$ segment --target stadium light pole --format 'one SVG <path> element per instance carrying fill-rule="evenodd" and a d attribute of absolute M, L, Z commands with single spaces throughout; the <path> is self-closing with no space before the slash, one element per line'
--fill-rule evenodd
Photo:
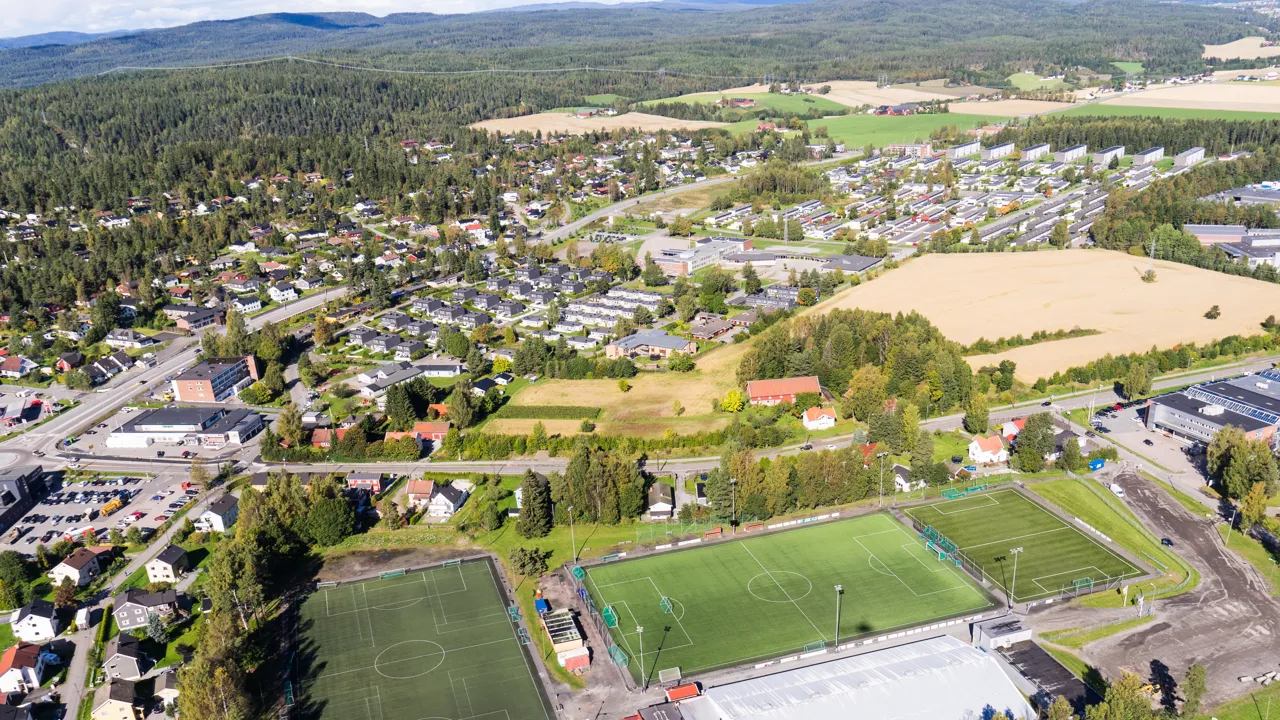
<path fill-rule="evenodd" d="M 879 495 L 878 507 L 883 507 L 883 472 L 884 458 L 889 454 L 887 451 L 876 454 L 880 461 Z"/>
<path fill-rule="evenodd" d="M 576 539 L 574 527 L 574 520 L 573 516 L 574 506 L 569 506 L 568 509 L 570 525 L 571 525 L 571 541 L 573 562 L 576 564 Z"/>
<path fill-rule="evenodd" d="M 643 637 L 643 627 L 638 625 L 636 629 L 637 634 L 639 637 L 640 655 L 639 659 L 641 672 L 642 692 L 647 691 L 647 681 L 644 662 Z"/>
<path fill-rule="evenodd" d="M 1010 550 L 1014 557 L 1013 581 L 1012 585 L 1016 587 L 1016 577 L 1018 557 L 1024 549 L 1021 546 Z M 1014 601 L 1014 590 L 1011 586 L 1008 598 L 1011 608 Z"/>
<path fill-rule="evenodd" d="M 836 617 L 835 632 L 833 644 L 833 648 L 838 648 L 838 639 L 840 624 L 841 598 L 842 592 L 842 585 L 837 583 L 834 587 L 836 595 Z"/>
<path fill-rule="evenodd" d="M 1003 563 L 1008 558 L 1004 555 L 998 555 L 993 558 L 1000 565 L 1002 576 L 1002 584 L 1006 592 L 1006 598 L 1007 606 L 1011 608 L 1011 601 L 1009 597 L 1010 593 L 1008 589 L 1007 577 L 1006 577 Z"/>
<path fill-rule="evenodd" d="M 731 490 L 731 534 L 736 534 L 736 478 L 730 478 Z"/>

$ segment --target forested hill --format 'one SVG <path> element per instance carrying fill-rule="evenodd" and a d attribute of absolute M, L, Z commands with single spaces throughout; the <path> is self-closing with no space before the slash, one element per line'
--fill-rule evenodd
<path fill-rule="evenodd" d="M 183 66 L 297 54 L 383 68 L 438 71 L 483 68 L 545 69 L 580 65 L 758 77 L 770 72 L 782 79 L 810 80 L 872 77 L 884 71 L 897 82 L 936 77 L 941 71 L 972 82 L 1001 81 L 1012 70 L 1039 63 L 1084 65 L 1107 72 L 1110 60 L 1138 60 L 1152 70 L 1189 71 L 1200 68 L 1201 44 L 1226 42 L 1256 32 L 1245 21 L 1262 19 L 1242 11 L 1143 1 L 983 0 L 817 0 L 805 3 L 724 9 L 648 3 L 632 6 L 456 15 L 400 14 L 379 18 L 357 13 L 299 15 L 277 14 L 189 25 L 72 45 L 0 51 L 0 86 L 21 87 L 104 72 L 121 66 Z"/>

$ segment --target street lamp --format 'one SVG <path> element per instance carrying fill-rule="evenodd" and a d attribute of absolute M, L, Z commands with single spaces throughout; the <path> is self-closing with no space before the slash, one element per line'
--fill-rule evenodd
<path fill-rule="evenodd" d="M 993 558 L 1000 565 L 1002 576 L 1002 584 L 1006 592 L 1007 606 L 1011 607 L 1010 592 L 1006 577 L 1003 563 L 1008 557 L 1004 555 L 998 555 Z"/>
<path fill-rule="evenodd" d="M 884 459 L 889 453 L 887 451 L 876 454 L 880 461 L 879 495 L 878 507 L 883 507 L 883 471 Z"/>
<path fill-rule="evenodd" d="M 641 672 L 642 692 L 647 690 L 647 679 L 645 669 L 643 643 L 643 632 L 644 628 L 641 626 L 636 626 L 636 632 L 639 637 L 640 655 L 639 659 Z"/>
<path fill-rule="evenodd" d="M 834 587 L 836 595 L 836 617 L 835 632 L 833 644 L 833 648 L 838 648 L 838 638 L 840 626 L 840 615 L 841 605 L 842 585 L 837 583 Z"/>
<path fill-rule="evenodd" d="M 1013 586 L 1016 587 L 1016 577 L 1018 557 L 1024 549 L 1021 546 L 1010 550 L 1014 557 Z M 1014 601 L 1014 590 L 1011 586 L 1008 598 L 1011 608 Z"/>

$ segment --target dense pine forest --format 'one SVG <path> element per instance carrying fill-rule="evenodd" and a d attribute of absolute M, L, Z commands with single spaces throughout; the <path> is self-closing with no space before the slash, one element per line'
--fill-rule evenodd
<path fill-rule="evenodd" d="M 814 2 L 746 9 L 669 8 L 656 3 L 630 7 L 457 15 L 403 14 L 379 18 L 355 13 L 322 15 L 266 15 L 103 39 L 78 45 L 14 49 L 0 52 L 0 85 L 19 87 L 104 72 L 123 66 L 181 66 L 293 54 L 401 70 L 445 71 L 496 68 L 535 70 L 583 66 L 723 76 L 721 88 L 771 76 L 781 80 L 866 79 L 887 72 L 897 82 L 936 78 L 941 74 L 976 83 L 1002 83 L 1009 73 L 1036 64 L 1084 66 L 1110 73 L 1112 59 L 1136 60 L 1152 71 L 1187 72 L 1200 68 L 1201 45 L 1226 42 L 1247 35 L 1250 29 L 1242 20 L 1261 22 L 1263 18 L 1238 11 L 1178 4 L 1100 0 L 1028 4 L 1011 0 L 946 0 L 925 6 L 905 0 L 818 0 Z M 559 81 L 544 76 L 539 86 Z"/>

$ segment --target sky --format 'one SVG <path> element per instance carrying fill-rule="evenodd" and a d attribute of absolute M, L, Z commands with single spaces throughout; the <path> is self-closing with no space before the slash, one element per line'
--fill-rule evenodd
<path fill-rule="evenodd" d="M 0 0 L 0 37 L 11 37 L 55 31 L 104 32 L 115 30 L 169 27 L 207 20 L 227 19 L 276 12 L 317 12 L 358 11 L 380 16 L 397 12 L 463 13 L 547 1 L 543 0 L 39 0 Z M 599 2 L 612 3 L 626 0 L 595 0 Z"/>

